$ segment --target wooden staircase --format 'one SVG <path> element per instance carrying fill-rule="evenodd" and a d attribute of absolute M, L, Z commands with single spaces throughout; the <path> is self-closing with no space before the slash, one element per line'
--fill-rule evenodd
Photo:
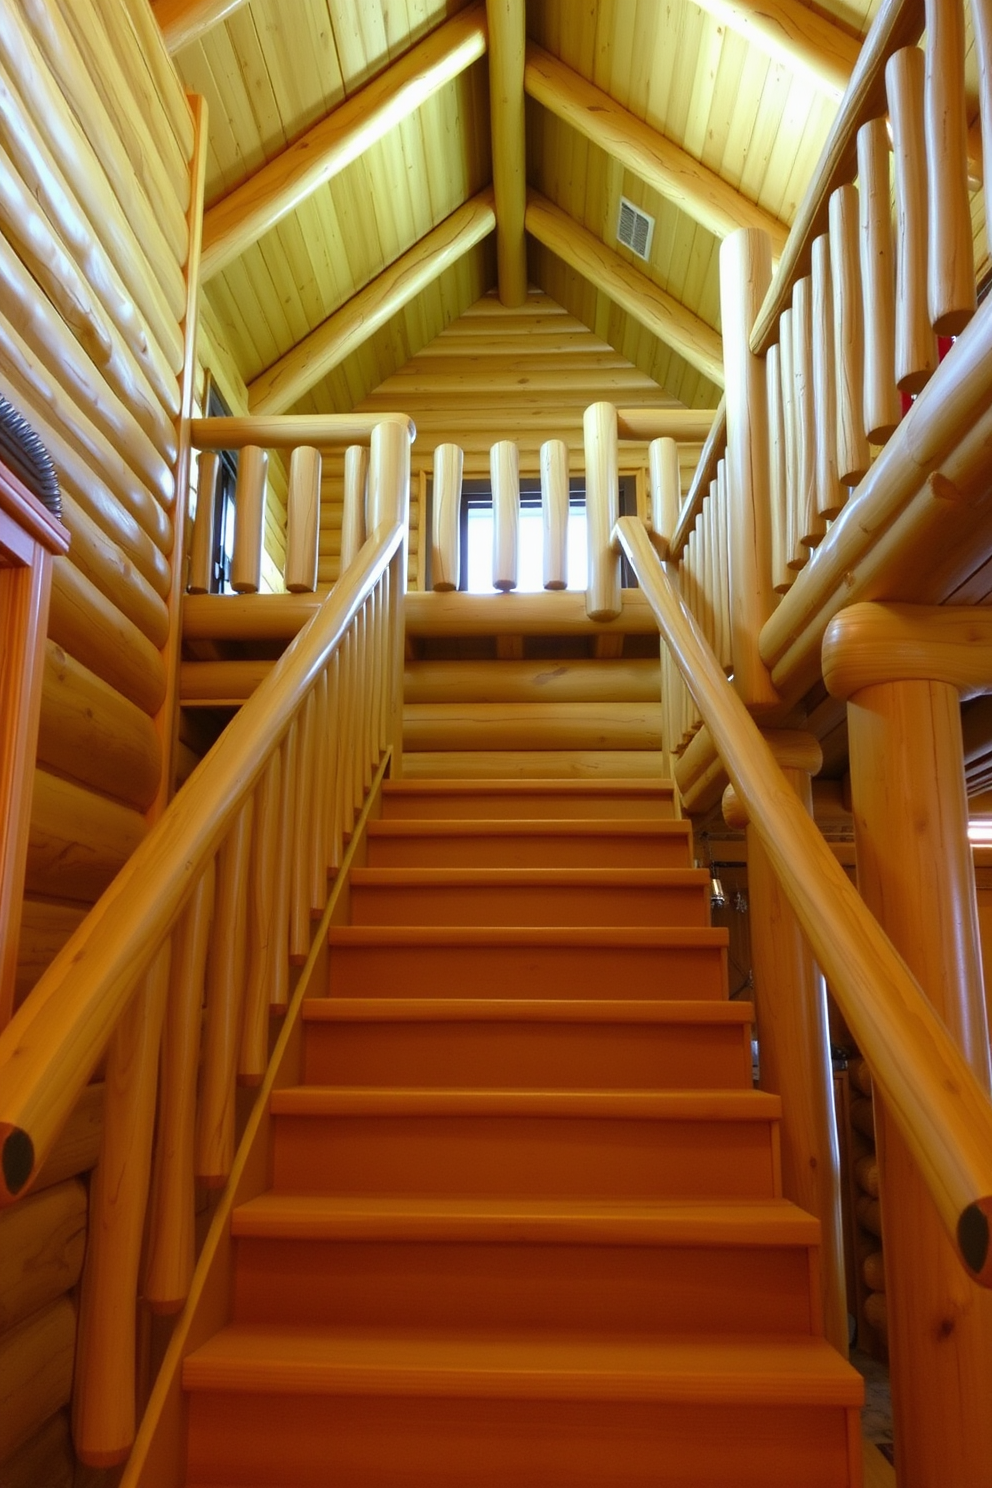
<path fill-rule="evenodd" d="M 709 927 L 708 874 L 691 868 L 691 838 L 665 787 L 633 784 L 421 781 L 386 785 L 383 818 L 370 826 L 367 866 L 351 874 L 351 924 L 331 930 L 329 997 L 305 1002 L 305 1083 L 273 1093 L 272 1189 L 235 1211 L 236 1260 L 232 1322 L 185 1360 L 189 1410 L 188 1483 L 199 1488 L 448 1485 L 710 1488 L 832 1488 L 861 1484 L 860 1378 L 821 1337 L 817 1222 L 780 1197 L 778 1098 L 751 1088 L 750 1006 L 726 1000 L 726 933 Z"/>

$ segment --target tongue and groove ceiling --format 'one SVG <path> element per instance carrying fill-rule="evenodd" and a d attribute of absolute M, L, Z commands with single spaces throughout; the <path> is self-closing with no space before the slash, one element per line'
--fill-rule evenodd
<path fill-rule="evenodd" d="M 155 9 L 187 87 L 207 97 L 210 123 L 205 240 L 206 295 L 253 399 L 268 411 L 343 412 L 364 399 L 487 292 L 497 287 L 491 127 L 504 139 L 501 110 L 492 124 L 485 5 L 426 0 L 156 0 Z M 802 197 L 836 110 L 840 87 L 879 0 L 832 0 L 815 8 L 792 0 L 527 0 L 528 78 L 523 147 L 515 151 L 529 194 L 528 279 L 662 389 L 665 400 L 712 408 L 721 394 L 711 370 L 719 355 L 719 223 L 727 218 L 768 224 L 781 240 Z M 604 118 L 649 156 L 671 155 L 689 187 L 682 201 L 668 199 L 604 147 Z M 621 193 L 657 219 L 649 264 L 616 243 L 616 221 Z M 305 176 L 327 143 L 353 156 L 333 177 L 308 192 Z M 375 104 L 393 121 L 370 143 L 356 132 Z M 298 199 L 272 226 L 272 199 L 287 200 L 288 181 Z M 504 16 L 524 0 L 489 0 Z M 423 77 L 439 85 L 424 98 Z"/>

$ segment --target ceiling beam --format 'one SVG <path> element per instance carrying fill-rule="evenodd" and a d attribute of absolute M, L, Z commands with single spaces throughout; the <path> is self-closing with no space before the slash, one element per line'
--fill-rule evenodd
<path fill-rule="evenodd" d="M 740 227 L 761 228 L 770 235 L 773 256 L 780 259 L 788 233 L 787 226 L 758 206 L 685 151 L 614 101 L 611 97 L 532 42 L 528 44 L 524 86 L 528 94 L 701 225 L 721 239 Z"/>
<path fill-rule="evenodd" d="M 244 4 L 246 0 L 153 0 L 152 9 L 168 51 L 172 54 L 202 37 L 210 28 L 222 21 Z"/>
<path fill-rule="evenodd" d="M 496 228 L 493 189 L 487 188 L 451 214 L 249 385 L 249 410 L 252 415 L 280 414 L 289 408 L 445 270 Z"/>
<path fill-rule="evenodd" d="M 721 388 L 724 376 L 721 335 L 560 209 L 534 191 L 528 192 L 525 227 L 535 238 L 612 299 L 651 332 Z"/>
<path fill-rule="evenodd" d="M 845 91 L 860 50 L 860 43 L 841 28 L 797 0 L 694 0 L 698 6 L 791 71 L 801 71 L 822 92 L 839 102 Z"/>
<path fill-rule="evenodd" d="M 499 301 L 506 307 L 518 307 L 526 302 L 528 281 L 524 221 L 526 200 L 524 71 L 526 41 L 524 0 L 486 0 L 489 36 L 490 109 L 493 174 L 497 223 L 497 262 Z"/>
<path fill-rule="evenodd" d="M 201 274 L 204 281 L 218 273 L 323 184 L 332 179 L 441 88 L 486 52 L 485 4 L 480 1 L 447 21 L 209 210 L 204 217 Z"/>

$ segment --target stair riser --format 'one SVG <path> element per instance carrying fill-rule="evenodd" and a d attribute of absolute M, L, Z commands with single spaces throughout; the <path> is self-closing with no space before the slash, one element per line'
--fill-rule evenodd
<path fill-rule="evenodd" d="M 603 868 L 687 868 L 692 866 L 690 846 L 686 836 L 561 835 L 517 836 L 495 834 L 482 836 L 437 835 L 409 837 L 369 836 L 368 865 L 374 867 Z"/>
<path fill-rule="evenodd" d="M 468 1482 L 480 1488 L 730 1488 L 837 1488 L 860 1480 L 850 1476 L 849 1441 L 855 1439 L 844 1407 L 629 1402 L 622 1399 L 563 1401 L 375 1397 L 371 1394 L 339 1396 L 194 1393 L 190 1405 L 189 1483 L 266 1488 L 464 1488 Z"/>
<path fill-rule="evenodd" d="M 351 890 L 351 918 L 354 925 L 549 926 L 663 926 L 700 927 L 709 925 L 709 885 L 663 886 L 514 885 L 484 886 L 457 884 L 442 887 L 426 885 L 373 885 L 353 883 Z"/>
<path fill-rule="evenodd" d="M 676 816 L 671 795 L 629 797 L 622 795 L 563 795 L 552 791 L 547 793 L 489 793 L 481 789 L 470 793 L 451 794 L 441 791 L 410 796 L 385 794 L 383 800 L 384 819 L 452 820 L 495 819 L 508 820 L 573 819 L 580 818 L 646 820 L 655 819 L 671 820 Z"/>
<path fill-rule="evenodd" d="M 434 1088 L 601 1089 L 714 1089 L 751 1088 L 750 1025 L 653 1025 L 649 1024 L 461 1022 L 307 1024 L 304 1084 Z"/>
<path fill-rule="evenodd" d="M 804 1246 L 720 1247 L 398 1242 L 275 1240 L 250 1237 L 237 1240 L 235 1318 L 238 1322 L 388 1328 L 506 1328 L 525 1333 L 547 1329 L 562 1332 L 645 1334 L 653 1332 L 799 1334 L 812 1332 L 810 1255 Z"/>
<path fill-rule="evenodd" d="M 518 997 L 722 999 L 727 995 L 726 949 L 716 946 L 674 947 L 662 950 L 624 946 L 517 946 L 494 943 L 485 945 L 397 946 L 347 946 L 332 943 L 330 953 L 330 994 L 346 996 L 476 997 L 481 998 Z"/>
<path fill-rule="evenodd" d="M 278 1116 L 274 1120 L 274 1187 L 284 1192 L 316 1192 L 338 1195 L 591 1198 L 779 1197 L 778 1131 L 773 1121 L 600 1119 L 579 1117 L 435 1116 Z"/>

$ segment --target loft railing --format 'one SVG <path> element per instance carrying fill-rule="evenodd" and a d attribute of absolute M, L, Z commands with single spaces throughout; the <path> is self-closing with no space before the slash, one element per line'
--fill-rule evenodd
<path fill-rule="evenodd" d="M 154 1311 L 175 1312 L 186 1298 L 193 1270 L 194 1184 L 223 1185 L 234 1157 L 236 1085 L 258 1085 L 267 1067 L 269 1014 L 286 1008 L 292 967 L 307 959 L 312 927 L 376 768 L 390 745 L 399 765 L 403 652 L 403 601 L 409 490 L 409 421 L 397 418 L 370 428 L 370 534 L 324 603 L 207 756 L 37 985 L 0 1038 L 0 1129 L 3 1200 L 25 1194 L 98 1063 L 106 1057 L 103 1145 L 90 1199 L 91 1222 L 81 1299 L 74 1410 L 76 1451 L 89 1463 L 108 1465 L 126 1457 L 135 1433 L 136 1296 L 147 1220 L 142 1294 Z M 285 421 L 241 431 L 246 442 L 293 442 Z M 354 422 L 325 419 L 304 437 L 354 439 Z M 215 430 L 197 425 L 193 438 L 208 442 Z"/>
<path fill-rule="evenodd" d="M 615 529 L 616 540 L 627 556 L 654 613 L 666 645 L 822 969 L 839 1006 L 916 1161 L 949 1236 L 970 1276 L 992 1288 L 989 1224 L 992 1219 L 992 1103 L 920 987 L 856 891 L 783 774 L 743 702 L 726 679 L 700 625 L 655 554 L 648 533 L 637 519 L 623 518 Z"/>

